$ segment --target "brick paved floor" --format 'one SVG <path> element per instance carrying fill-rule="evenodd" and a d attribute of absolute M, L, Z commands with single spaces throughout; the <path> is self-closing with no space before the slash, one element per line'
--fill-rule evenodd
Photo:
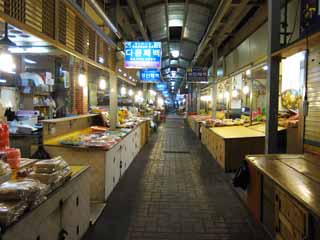
<path fill-rule="evenodd" d="M 189 240 L 260 239 L 268 239 L 260 226 L 256 225 L 249 215 L 247 210 L 237 196 L 229 182 L 229 177 L 223 172 L 196 138 L 189 128 L 185 127 L 183 120 L 171 118 L 158 129 L 158 133 L 153 135 L 149 142 L 141 151 L 109 198 L 106 208 L 97 223 L 89 231 L 84 240 L 180 240 L 184 239 Z"/>

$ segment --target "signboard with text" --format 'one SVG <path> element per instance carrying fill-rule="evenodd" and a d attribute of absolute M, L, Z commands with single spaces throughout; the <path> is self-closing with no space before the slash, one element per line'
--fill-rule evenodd
<path fill-rule="evenodd" d="M 140 81 L 145 82 L 149 82 L 153 83 L 161 81 L 160 80 L 160 71 L 157 69 L 144 69 L 140 70 Z"/>
<path fill-rule="evenodd" d="M 202 67 L 195 67 L 187 70 L 186 76 L 187 78 L 187 82 L 192 83 L 207 83 L 208 81 L 208 68 Z"/>
<path fill-rule="evenodd" d="M 157 85 L 155 86 L 157 90 L 162 91 L 166 90 L 167 88 L 167 84 L 163 83 L 157 83 L 159 84 L 155 84 Z"/>
<path fill-rule="evenodd" d="M 144 68 L 161 68 L 161 57 L 162 51 L 161 46 L 161 42 L 125 42 L 125 59 L 124 64 L 125 68 L 143 69 Z"/>

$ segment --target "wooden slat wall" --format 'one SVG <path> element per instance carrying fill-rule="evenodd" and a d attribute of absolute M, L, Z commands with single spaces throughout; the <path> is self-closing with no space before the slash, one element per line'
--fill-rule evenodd
<path fill-rule="evenodd" d="M 308 73 L 307 92 L 307 96 L 309 104 L 308 109 L 308 114 L 305 121 L 305 135 L 304 137 L 306 144 L 320 146 L 320 47 L 314 47 L 309 50 L 308 65 Z"/>
<path fill-rule="evenodd" d="M 55 38 L 55 0 L 47 0 L 42 2 L 42 32 L 48 36 L 52 37 L 50 38 Z"/>
<path fill-rule="evenodd" d="M 62 0 L 0 0 L 0 12 L 9 17 L 19 21 L 21 23 L 26 25 L 32 29 L 31 33 L 36 34 L 38 32 L 45 35 L 54 41 L 57 41 L 65 46 L 67 50 L 75 51 L 92 60 L 98 62 L 97 52 L 103 52 L 105 61 L 104 66 L 114 71 L 116 63 L 115 52 L 114 47 L 110 48 L 106 42 L 99 37 L 91 26 L 88 25 L 76 11 Z M 100 42 L 99 45 L 102 49 L 98 50 L 96 46 L 96 41 Z"/>
<path fill-rule="evenodd" d="M 67 39 L 66 35 L 67 35 L 66 31 L 67 27 L 67 12 L 66 5 L 61 1 L 59 1 L 59 5 L 58 24 L 58 41 L 64 45 L 66 45 Z"/>
<path fill-rule="evenodd" d="M 4 12 L 4 0 L 0 0 L 0 12 Z"/>
<path fill-rule="evenodd" d="M 76 27 L 75 20 L 75 14 L 69 9 L 67 9 L 66 12 L 66 45 L 68 48 L 75 49 L 75 31 Z"/>
<path fill-rule="evenodd" d="M 26 15 L 25 19 L 25 23 L 36 30 L 40 32 L 42 32 L 42 1 L 34 0 L 26 0 L 26 10 L 25 15 Z"/>

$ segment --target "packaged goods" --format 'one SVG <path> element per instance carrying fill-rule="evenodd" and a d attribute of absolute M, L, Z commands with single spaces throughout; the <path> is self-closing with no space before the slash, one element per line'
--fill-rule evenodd
<path fill-rule="evenodd" d="M 1 202 L 0 205 L 0 225 L 3 226 L 7 226 L 18 220 L 19 217 L 24 213 L 28 206 L 25 202 L 20 201 L 16 202 L 12 201 L 14 202 Z"/>
<path fill-rule="evenodd" d="M 21 154 L 20 149 L 12 148 L 8 148 L 4 150 L 6 162 L 9 164 L 12 169 L 16 169 L 19 168 L 20 164 L 20 162 Z"/>
<path fill-rule="evenodd" d="M 23 201 L 30 202 L 35 201 L 38 197 L 43 196 L 47 193 L 48 189 L 47 185 L 41 183 L 40 181 L 32 179 L 26 178 L 27 179 L 23 179 L 11 180 L 1 184 L 0 187 L 0 201 Z"/>
<path fill-rule="evenodd" d="M 9 147 L 9 129 L 8 125 L 4 123 L 0 123 L 0 149 L 3 150 Z"/>
<path fill-rule="evenodd" d="M 54 159 L 44 160 L 38 161 L 35 165 L 35 172 L 38 173 L 45 173 L 49 174 L 63 169 L 69 165 L 63 160 L 63 158 L 59 156 L 60 157 L 52 158 Z"/>

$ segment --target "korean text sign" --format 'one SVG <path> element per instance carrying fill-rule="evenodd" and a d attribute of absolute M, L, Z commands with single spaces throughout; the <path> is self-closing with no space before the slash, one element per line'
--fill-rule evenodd
<path fill-rule="evenodd" d="M 124 62 L 125 68 L 133 68 L 137 69 L 150 68 L 161 68 L 161 57 L 162 51 L 161 46 L 161 42 L 125 42 L 125 64 Z"/>
<path fill-rule="evenodd" d="M 140 80 L 143 82 L 159 82 L 160 80 L 160 71 L 157 69 L 142 69 L 144 70 L 140 70 Z"/>

